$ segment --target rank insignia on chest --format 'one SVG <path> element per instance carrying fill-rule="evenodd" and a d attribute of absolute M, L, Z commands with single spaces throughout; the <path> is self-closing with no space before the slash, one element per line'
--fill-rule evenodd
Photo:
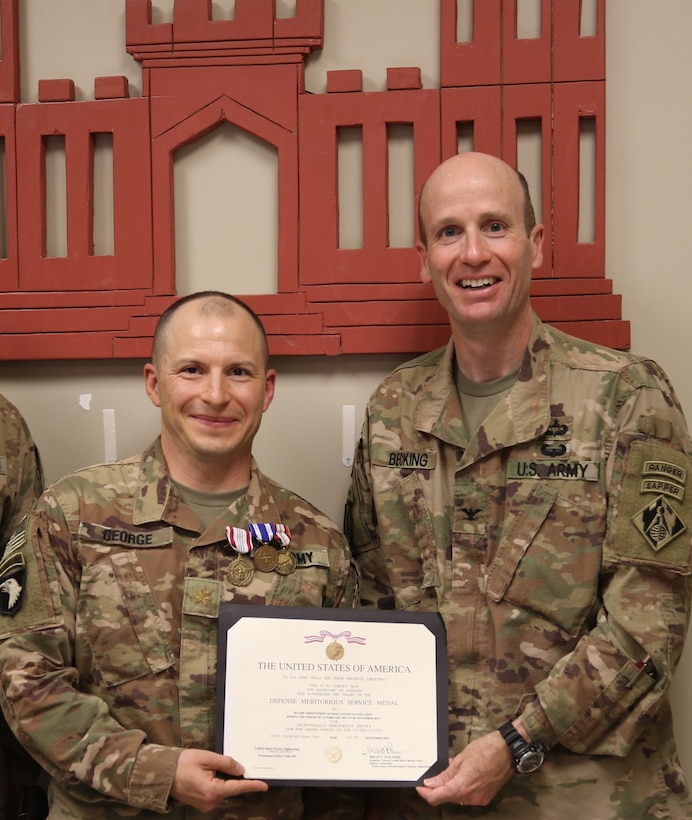
<path fill-rule="evenodd" d="M 24 556 L 21 551 L 26 539 L 26 529 L 21 525 L 7 543 L 0 564 L 0 614 L 14 616 L 19 610 L 22 603 L 25 584 L 26 572 Z"/>
<path fill-rule="evenodd" d="M 199 589 L 194 592 L 193 599 L 195 603 L 201 606 L 208 606 L 211 602 L 212 597 L 209 590 L 203 589 Z"/>

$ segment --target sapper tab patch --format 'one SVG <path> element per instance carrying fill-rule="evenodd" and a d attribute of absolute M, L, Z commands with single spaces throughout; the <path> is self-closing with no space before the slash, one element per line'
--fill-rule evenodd
<path fill-rule="evenodd" d="M 668 461 L 646 461 L 642 470 L 643 479 L 641 486 L 641 492 L 656 492 L 664 494 L 682 501 L 684 496 L 687 474 L 687 470 Z"/>

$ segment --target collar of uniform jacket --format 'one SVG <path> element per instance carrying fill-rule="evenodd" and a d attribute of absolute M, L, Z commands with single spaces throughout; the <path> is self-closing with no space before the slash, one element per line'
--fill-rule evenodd
<path fill-rule="evenodd" d="M 475 455 L 482 456 L 499 448 L 509 446 L 538 437 L 546 431 L 551 421 L 549 400 L 550 390 L 550 349 L 545 326 L 534 313 L 534 323 L 517 381 L 508 395 L 502 400 L 489 417 L 486 427 L 492 431 L 492 438 L 478 443 L 482 451 Z M 452 444 L 459 444 L 458 433 L 461 408 L 454 380 L 454 343 L 451 339 L 446 348 L 436 351 L 437 364 L 432 358 L 431 363 L 434 367 L 423 395 L 416 408 L 414 422 L 416 429 Z"/>
<path fill-rule="evenodd" d="M 141 456 L 133 513 L 133 523 L 138 526 L 162 521 L 197 532 L 199 525 L 196 516 L 183 504 L 167 471 L 159 437 Z M 246 493 L 231 504 L 228 515 L 222 517 L 218 526 L 218 540 L 225 541 L 225 524 L 236 523 L 240 520 L 249 522 L 256 519 L 280 521 L 280 514 L 272 500 L 272 494 L 267 485 L 267 481 L 253 457 L 251 464 L 250 482 Z"/>

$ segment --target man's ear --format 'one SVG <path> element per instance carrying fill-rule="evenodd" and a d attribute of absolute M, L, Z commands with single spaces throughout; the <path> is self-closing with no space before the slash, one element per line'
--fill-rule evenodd
<path fill-rule="evenodd" d="M 532 265 L 533 270 L 539 268 L 543 260 L 543 243 L 545 235 L 544 225 L 538 223 L 532 230 L 530 237 L 534 247 L 534 257 Z"/>
<path fill-rule="evenodd" d="M 265 395 L 263 408 L 263 412 L 268 409 L 274 397 L 276 380 L 276 371 L 272 369 L 269 369 L 266 374 L 265 381 Z"/>
<path fill-rule="evenodd" d="M 151 362 L 144 365 L 144 371 L 145 389 L 148 396 L 152 403 L 157 407 L 161 406 L 158 387 L 158 375 L 155 367 Z"/>
<path fill-rule="evenodd" d="M 418 253 L 421 264 L 420 278 L 423 283 L 430 283 L 432 280 L 428 267 L 428 254 L 426 246 L 420 240 L 416 240 L 415 246 Z"/>

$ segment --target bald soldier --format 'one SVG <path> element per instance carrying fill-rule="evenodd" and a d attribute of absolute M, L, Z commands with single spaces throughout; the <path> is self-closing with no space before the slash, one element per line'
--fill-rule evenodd
<path fill-rule="evenodd" d="M 665 374 L 653 361 L 585 342 L 544 325 L 532 310 L 529 294 L 532 271 L 541 264 L 545 231 L 535 220 L 525 181 L 515 170 L 493 156 L 470 152 L 448 159 L 433 172 L 420 196 L 420 254 L 423 281 L 430 282 L 451 323 L 449 345 L 400 366 L 377 389 L 370 400 L 354 464 L 346 520 L 351 546 L 363 574 L 363 603 L 372 607 L 440 611 L 447 628 L 450 681 L 450 765 L 417 789 L 379 793 L 372 815 L 380 820 L 462 816 L 522 820 L 612 820 L 692 817 L 692 805 L 675 747 L 668 690 L 683 648 L 689 615 L 692 523 L 691 444 L 678 400 Z"/>
<path fill-rule="evenodd" d="M 49 487 L 4 553 L 21 583 L 20 595 L 0 618 L 0 702 L 13 732 L 50 775 L 50 818 L 92 820 L 166 815 L 177 820 L 196 818 L 301 818 L 308 814 L 300 788 L 271 788 L 258 780 L 242 779 L 242 762 L 214 752 L 218 615 L 220 603 L 337 607 L 355 605 L 355 576 L 343 535 L 318 509 L 263 475 L 252 457 L 252 443 L 274 394 L 276 374 L 268 365 L 267 340 L 260 319 L 241 301 L 220 292 L 203 292 L 180 299 L 163 314 L 155 332 L 152 361 L 144 367 L 145 391 L 161 413 L 161 436 L 140 456 L 75 472 Z M 263 571 L 244 554 L 242 574 L 235 571 L 251 524 L 264 524 L 269 544 L 293 560 L 293 572 Z M 330 816 L 337 816 L 337 803 L 326 803 Z"/>

